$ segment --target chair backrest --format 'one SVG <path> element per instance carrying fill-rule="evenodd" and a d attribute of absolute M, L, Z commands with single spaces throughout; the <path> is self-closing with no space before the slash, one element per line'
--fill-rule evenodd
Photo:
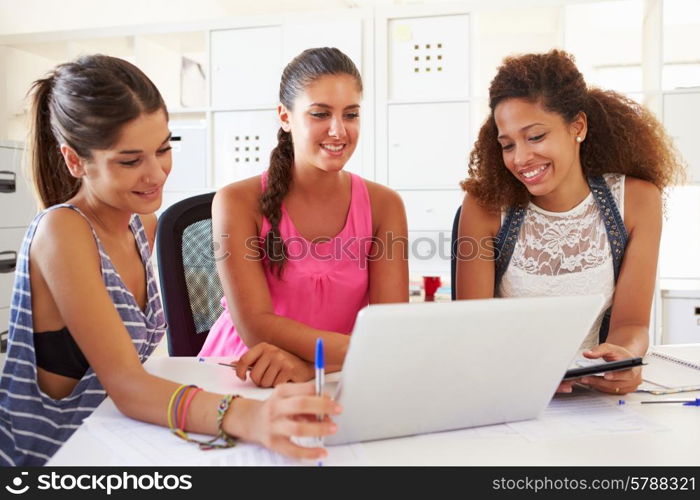
<path fill-rule="evenodd" d="M 157 227 L 156 248 L 162 297 L 165 315 L 168 326 L 168 348 L 170 356 L 194 356 L 198 354 L 212 325 L 224 310 L 220 303 L 223 292 L 216 269 L 215 247 L 212 240 L 211 207 L 214 193 L 207 193 L 186 199 L 172 205 L 160 216 Z"/>
<path fill-rule="evenodd" d="M 459 229 L 459 223 L 462 206 L 460 205 L 457 210 L 454 217 L 452 226 L 451 247 L 451 299 L 456 301 L 456 270 L 458 245 Z"/>

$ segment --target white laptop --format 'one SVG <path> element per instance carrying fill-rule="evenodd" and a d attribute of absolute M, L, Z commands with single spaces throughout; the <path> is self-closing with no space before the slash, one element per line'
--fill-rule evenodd
<path fill-rule="evenodd" d="M 589 296 L 477 300 L 436 303 L 373 305 L 362 310 L 358 316 L 335 397 L 343 407 L 343 413 L 334 418 L 339 430 L 324 441 L 331 445 L 495 424 L 537 418 L 547 405 L 604 304 L 602 295 Z"/>

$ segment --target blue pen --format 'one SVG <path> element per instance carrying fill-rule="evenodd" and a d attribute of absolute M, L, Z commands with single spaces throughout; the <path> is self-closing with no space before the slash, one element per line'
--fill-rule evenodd
<path fill-rule="evenodd" d="M 655 404 L 674 403 L 678 404 L 681 403 L 685 406 L 700 406 L 700 397 L 695 399 L 676 399 L 654 400 L 649 400 L 641 401 L 642 404 Z"/>
<path fill-rule="evenodd" d="M 322 394 L 324 383 L 324 370 L 325 366 L 324 357 L 323 342 L 321 338 L 317 338 L 315 356 L 315 391 L 317 396 L 321 396 Z M 319 436 L 318 441 L 320 446 L 323 446 L 323 438 Z M 323 415 L 318 415 L 318 421 L 323 421 Z M 317 465 L 322 466 L 322 462 L 320 460 Z"/>

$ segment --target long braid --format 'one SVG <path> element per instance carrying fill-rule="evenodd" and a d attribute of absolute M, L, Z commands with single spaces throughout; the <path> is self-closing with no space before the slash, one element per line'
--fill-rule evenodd
<path fill-rule="evenodd" d="M 261 213 L 270 221 L 271 228 L 265 238 L 264 249 L 267 263 L 275 275 L 280 279 L 286 260 L 286 248 L 279 229 L 281 217 L 281 203 L 290 190 L 293 177 L 294 156 L 292 135 L 280 128 L 277 135 L 278 143 L 271 153 L 266 186 L 260 198 Z M 307 85 L 324 75 L 345 74 L 352 76 L 355 80 L 359 91 L 362 92 L 362 81 L 358 69 L 349 57 L 336 48 L 323 47 L 305 50 L 290 62 L 283 71 L 279 89 L 279 100 L 289 111 L 293 110 L 295 99 L 303 93 Z"/>
<path fill-rule="evenodd" d="M 266 187 L 261 196 L 260 200 L 262 214 L 269 220 L 271 227 L 265 238 L 264 246 L 272 271 L 280 278 L 286 258 L 286 248 L 281 236 L 279 228 L 281 217 L 281 207 L 282 201 L 287 194 L 291 185 L 294 156 L 291 134 L 280 128 L 277 134 L 278 145 L 272 150 L 271 154 Z"/>

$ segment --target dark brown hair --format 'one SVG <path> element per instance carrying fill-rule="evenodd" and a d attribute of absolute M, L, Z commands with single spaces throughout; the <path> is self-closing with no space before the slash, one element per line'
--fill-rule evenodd
<path fill-rule="evenodd" d="M 498 104 L 507 99 L 518 98 L 540 103 L 547 111 L 558 113 L 569 124 L 582 112 L 586 113 L 588 126 L 586 137 L 580 148 L 581 163 L 584 175 L 593 176 L 605 173 L 620 173 L 649 181 L 661 189 L 683 178 L 683 165 L 663 127 L 645 107 L 619 93 L 588 87 L 582 75 L 575 65 L 573 56 L 561 50 L 553 50 L 545 54 L 530 54 L 505 58 L 489 88 L 491 114 L 481 128 L 469 159 L 468 178 L 461 183 L 464 190 L 475 197 L 483 207 L 495 211 L 511 206 L 525 206 L 530 198 L 529 191 L 505 168 L 493 113 Z"/>
<path fill-rule="evenodd" d="M 58 65 L 47 77 L 35 81 L 30 90 L 32 105 L 30 140 L 32 177 L 42 208 L 65 202 L 78 192 L 81 181 L 70 174 L 60 151 L 61 143 L 69 146 L 82 158 L 91 160 L 91 151 L 97 149 L 108 149 L 117 141 L 122 126 L 144 113 L 152 113 L 162 109 L 167 113 L 163 99 L 155 86 L 142 71 L 132 64 L 121 59 L 103 55 L 91 55 L 81 57 L 73 62 Z"/>
<path fill-rule="evenodd" d="M 279 231 L 282 201 L 289 191 L 292 180 L 292 171 L 294 160 L 292 135 L 280 128 L 277 135 L 278 143 L 271 153 L 266 186 L 260 198 L 262 215 L 269 220 L 271 227 L 265 238 L 264 247 L 269 264 L 277 276 L 280 277 L 286 260 L 286 249 Z M 279 101 L 289 110 L 293 110 L 294 101 L 310 83 L 325 75 L 348 74 L 356 80 L 360 93 L 362 89 L 362 81 L 359 71 L 351 59 L 337 48 L 309 48 L 293 59 L 283 70 L 279 90 Z"/>

